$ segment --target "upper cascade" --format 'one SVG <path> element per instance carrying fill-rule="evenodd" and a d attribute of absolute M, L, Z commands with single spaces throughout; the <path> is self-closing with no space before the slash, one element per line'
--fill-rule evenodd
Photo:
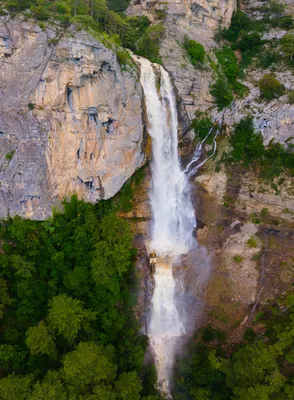
<path fill-rule="evenodd" d="M 141 68 L 141 82 L 145 97 L 148 121 L 148 131 L 152 139 L 153 160 L 151 165 L 152 171 L 152 186 L 150 197 L 153 218 L 152 235 L 152 248 L 160 255 L 166 255 L 175 256 L 186 253 L 190 250 L 194 242 L 192 234 L 196 224 L 194 211 L 189 194 L 189 185 L 186 177 L 181 168 L 178 152 L 178 122 L 176 102 L 172 84 L 169 75 L 161 66 L 154 64 L 143 58 L 138 58 Z"/>

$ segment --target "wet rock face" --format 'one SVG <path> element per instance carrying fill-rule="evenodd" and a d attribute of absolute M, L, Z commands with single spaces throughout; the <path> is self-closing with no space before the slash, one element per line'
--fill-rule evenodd
<path fill-rule="evenodd" d="M 142 92 L 137 77 L 137 72 L 122 72 L 115 54 L 86 33 L 70 31 L 65 37 L 53 30 L 42 31 L 39 27 L 29 23 L 15 20 L 4 22 L 0 21 L 0 57 L 1 61 L 0 78 L 0 213 L 0 217 L 17 214 L 31 218 L 42 219 L 50 216 L 52 205 L 59 204 L 60 200 L 66 196 L 75 193 L 87 201 L 95 202 L 103 198 L 108 199 L 118 192 L 124 183 L 144 162 L 144 155 L 142 151 L 143 132 L 142 111 Z"/>

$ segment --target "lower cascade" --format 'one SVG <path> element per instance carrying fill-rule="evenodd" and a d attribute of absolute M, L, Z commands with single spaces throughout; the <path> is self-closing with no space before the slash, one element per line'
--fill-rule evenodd
<path fill-rule="evenodd" d="M 153 156 L 151 168 L 152 172 L 152 188 L 150 192 L 150 198 L 152 213 L 152 225 L 150 249 L 156 251 L 157 259 L 154 277 L 155 287 L 152 302 L 150 323 L 148 327 L 148 334 L 155 359 L 158 376 L 158 389 L 170 397 L 170 380 L 178 342 L 185 333 L 185 311 L 176 304 L 175 293 L 176 282 L 173 276 L 173 265 L 181 255 L 187 254 L 195 242 L 193 232 L 196 226 L 196 220 L 189 193 L 189 187 L 187 176 L 181 167 L 178 152 L 178 123 L 176 101 L 171 81 L 169 75 L 161 66 L 154 64 L 143 58 L 138 58 L 141 68 L 141 84 L 144 91 L 148 121 L 148 131 L 152 139 L 152 150 Z"/>

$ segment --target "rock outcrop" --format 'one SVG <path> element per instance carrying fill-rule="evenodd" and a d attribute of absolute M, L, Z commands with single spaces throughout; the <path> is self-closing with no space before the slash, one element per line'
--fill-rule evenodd
<path fill-rule="evenodd" d="M 161 41 L 160 46 L 160 53 L 164 66 L 173 77 L 178 96 L 180 102 L 182 119 L 187 122 L 183 124 L 183 129 L 188 128 L 189 122 L 189 118 L 193 118 L 194 113 L 196 109 L 206 110 L 213 106 L 213 99 L 209 91 L 209 87 L 214 79 L 211 69 L 196 69 L 190 62 L 182 46 L 185 36 L 186 36 L 203 44 L 207 50 L 217 47 L 214 37 L 220 27 L 229 27 L 233 12 L 236 8 L 237 4 L 237 0 L 197 0 L 170 0 L 163 2 L 156 0 L 132 0 L 127 11 L 128 15 L 144 15 L 148 17 L 151 22 L 158 22 L 159 9 L 165 16 L 162 22 L 166 29 L 164 37 Z"/>
<path fill-rule="evenodd" d="M 66 33 L 53 29 L 42 30 L 37 25 L 19 20 L 2 20 L 0 22 L 0 92 L 1 96 L 0 109 L 0 217 L 17 214 L 30 218 L 41 219 L 48 217 L 51 213 L 52 205 L 58 205 L 63 197 L 76 193 L 85 200 L 93 202 L 111 197 L 118 192 L 124 183 L 144 162 L 143 150 L 142 94 L 136 71 L 122 71 L 114 52 L 84 32 L 76 32 L 70 29 Z"/>
<path fill-rule="evenodd" d="M 272 73 L 268 70 L 253 69 L 247 72 L 246 80 L 242 81 L 248 88 L 248 95 L 244 98 L 236 99 L 231 107 L 224 114 L 224 123 L 231 128 L 234 124 L 239 122 L 243 118 L 247 116 L 252 116 L 254 120 L 254 125 L 256 129 L 262 133 L 264 144 L 268 145 L 271 140 L 284 144 L 293 144 L 294 140 L 293 132 L 294 124 L 294 104 L 289 104 L 287 92 L 278 98 L 267 101 L 260 97 L 260 91 L 258 85 L 258 81 L 266 74 Z M 284 86 L 288 92 L 294 90 L 294 76 L 291 70 L 287 71 L 276 71 L 275 76 Z M 222 117 L 222 113 L 214 113 L 216 117 L 219 121 Z"/>

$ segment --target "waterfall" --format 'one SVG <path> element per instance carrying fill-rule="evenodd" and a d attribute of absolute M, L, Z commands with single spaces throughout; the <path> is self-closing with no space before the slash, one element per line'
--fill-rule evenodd
<path fill-rule="evenodd" d="M 152 225 L 150 249 L 155 250 L 157 254 L 157 260 L 155 274 L 155 288 L 152 301 L 151 319 L 148 334 L 153 352 L 154 352 L 158 375 L 158 388 L 170 398 L 170 386 L 169 382 L 174 361 L 177 342 L 185 332 L 184 319 L 184 310 L 179 310 L 175 300 L 175 288 L 176 284 L 173 274 L 172 266 L 176 258 L 181 255 L 189 252 L 195 242 L 192 234 L 196 225 L 196 221 L 189 193 L 189 187 L 186 174 L 182 171 L 178 154 L 178 123 L 176 101 L 169 75 L 161 66 L 154 64 L 143 58 L 138 58 L 141 68 L 141 84 L 144 91 L 148 121 L 148 131 L 152 139 L 152 188 L 150 192 L 150 198 L 152 213 Z"/>
<path fill-rule="evenodd" d="M 195 217 L 189 194 L 189 188 L 187 179 L 181 168 L 178 152 L 178 121 L 175 97 L 168 73 L 160 66 L 152 64 L 147 60 L 140 58 L 141 70 L 141 83 L 144 90 L 148 120 L 148 131 L 152 139 L 152 148 L 153 158 L 151 167 L 152 171 L 152 188 L 150 196 L 153 220 L 151 247 L 160 255 L 167 255 L 174 256 L 187 253 L 193 244 L 192 232 L 195 227 Z M 160 94 L 157 89 L 157 82 L 154 67 L 158 71 L 160 78 Z"/>

